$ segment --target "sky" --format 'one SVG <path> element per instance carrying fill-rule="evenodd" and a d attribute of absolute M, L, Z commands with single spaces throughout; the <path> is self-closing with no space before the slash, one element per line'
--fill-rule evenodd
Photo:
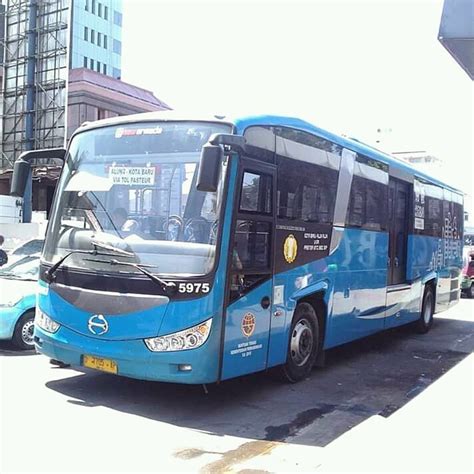
<path fill-rule="evenodd" d="M 441 172 L 443 180 L 469 194 L 473 193 L 474 129 L 474 87 L 470 79 L 437 39 L 443 4 L 443 0 L 251 0 L 188 1 L 180 0 L 124 0 L 122 79 L 152 91 L 175 110 L 235 115 L 262 114 L 281 114 L 303 118 L 321 127 L 374 144 L 388 152 L 422 150 L 435 155 L 444 162 Z"/>

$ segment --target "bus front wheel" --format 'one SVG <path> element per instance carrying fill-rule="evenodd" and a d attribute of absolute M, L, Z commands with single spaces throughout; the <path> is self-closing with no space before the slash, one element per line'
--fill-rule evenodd
<path fill-rule="evenodd" d="M 280 367 L 280 374 L 283 380 L 294 383 L 304 379 L 309 375 L 317 357 L 320 345 L 320 332 L 318 319 L 315 310 L 311 304 L 303 302 L 297 305 L 292 323 L 288 346 L 286 363 Z"/>
<path fill-rule="evenodd" d="M 426 286 L 425 288 L 422 305 L 422 309 L 420 317 L 416 324 L 416 328 L 418 333 L 423 334 L 427 333 L 430 329 L 433 323 L 434 303 L 434 295 L 433 290 L 431 286 Z"/>

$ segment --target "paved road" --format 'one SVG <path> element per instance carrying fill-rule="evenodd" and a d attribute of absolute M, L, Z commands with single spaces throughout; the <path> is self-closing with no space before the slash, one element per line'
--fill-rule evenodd
<path fill-rule="evenodd" d="M 400 328 L 329 351 L 325 369 L 314 369 L 310 378 L 296 385 L 281 384 L 264 373 L 241 378 L 210 387 L 207 395 L 201 387 L 138 381 L 87 370 L 61 369 L 50 366 L 45 357 L 31 353 L 19 353 L 4 343 L 0 344 L 1 416 L 0 471 L 55 472 L 132 472 L 155 471 L 248 472 L 243 466 L 251 466 L 260 472 L 279 470 L 316 470 L 332 464 L 323 457 L 328 453 L 337 458 L 347 452 L 348 443 L 353 446 L 364 437 L 362 427 L 370 425 L 372 420 L 395 420 L 398 413 L 410 413 L 413 418 L 419 410 L 414 403 L 422 391 L 429 392 L 453 367 L 466 365 L 466 357 L 474 351 L 474 301 L 463 299 L 457 306 L 436 318 L 432 331 L 424 336 L 414 334 L 410 328 Z M 472 399 L 472 366 L 465 366 L 452 388 L 452 393 L 467 393 L 462 402 L 468 405 Z M 472 442 L 472 405 L 467 407 L 466 444 L 457 447 L 462 456 Z M 433 420 L 438 416 L 433 406 Z"/>

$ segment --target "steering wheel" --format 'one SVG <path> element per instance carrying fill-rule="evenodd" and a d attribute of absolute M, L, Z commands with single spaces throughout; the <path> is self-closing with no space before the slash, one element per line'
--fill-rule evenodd
<path fill-rule="evenodd" d="M 183 233 L 185 241 L 190 242 L 194 242 L 201 243 L 208 239 L 205 238 L 209 228 L 209 222 L 205 218 L 201 217 L 194 217 L 188 219 L 184 227 Z"/>
<path fill-rule="evenodd" d="M 250 228 L 250 224 L 249 221 L 243 221 L 239 223 L 236 230 L 239 231 L 244 231 L 249 232 Z"/>
<path fill-rule="evenodd" d="M 165 221 L 164 228 L 166 234 L 167 240 L 173 241 L 177 241 L 179 239 L 183 226 L 183 221 L 181 217 L 177 215 L 172 215 Z"/>

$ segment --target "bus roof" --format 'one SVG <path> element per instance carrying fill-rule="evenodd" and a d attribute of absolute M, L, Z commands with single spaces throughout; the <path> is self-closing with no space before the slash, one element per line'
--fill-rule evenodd
<path fill-rule="evenodd" d="M 290 127 L 318 135 L 339 145 L 385 163 L 392 167 L 397 168 L 422 179 L 462 195 L 463 192 L 420 171 L 401 160 L 353 138 L 344 137 L 318 127 L 304 120 L 298 118 L 272 115 L 255 115 L 239 117 L 231 117 L 223 115 L 185 114 L 174 111 L 157 111 L 117 117 L 83 124 L 78 131 L 83 131 L 87 129 L 138 122 L 167 121 L 198 121 L 227 123 L 234 126 L 238 134 L 242 134 L 247 127 L 261 125 Z"/>

